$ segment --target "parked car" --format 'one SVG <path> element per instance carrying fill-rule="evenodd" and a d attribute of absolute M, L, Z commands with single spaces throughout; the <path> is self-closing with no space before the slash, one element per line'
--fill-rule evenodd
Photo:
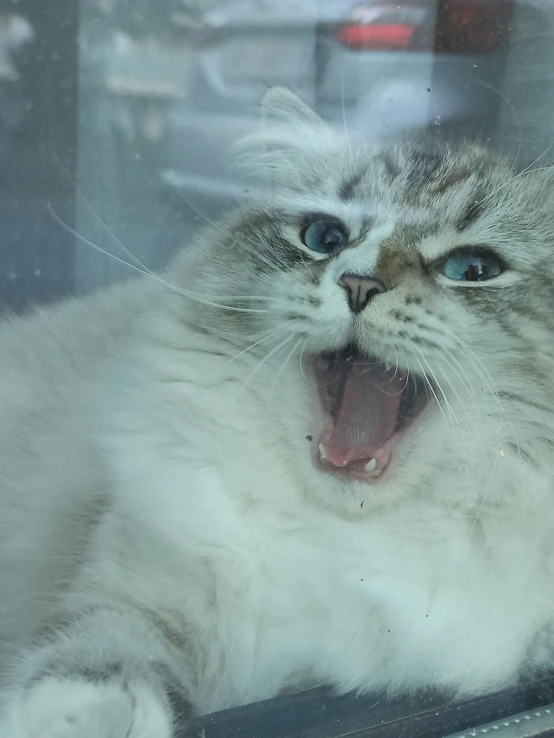
<path fill-rule="evenodd" d="M 216 212 L 246 194 L 254 194 L 232 171 L 227 153 L 232 142 L 259 126 L 258 106 L 264 89 L 277 83 L 292 88 L 334 126 L 347 129 L 349 136 L 380 136 L 432 127 L 485 138 L 494 128 L 501 98 L 490 91 L 500 85 L 511 26 L 512 0 L 370 0 L 352 5 L 351 0 L 219 0 L 204 8 L 199 2 L 175 18 L 192 49 L 187 94 L 172 108 L 167 143 L 167 164 L 160 173 L 170 192 L 177 191 L 196 208 L 206 213 Z"/>

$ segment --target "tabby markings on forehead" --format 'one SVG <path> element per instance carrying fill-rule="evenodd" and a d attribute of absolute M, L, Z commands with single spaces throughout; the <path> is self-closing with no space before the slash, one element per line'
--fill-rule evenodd
<path fill-rule="evenodd" d="M 468 204 L 464 213 L 456 225 L 457 232 L 461 232 L 478 220 L 482 213 L 482 204 L 480 199 L 476 199 Z"/>
<path fill-rule="evenodd" d="M 472 174 L 466 170 L 462 170 L 460 171 L 453 171 L 440 176 L 431 191 L 437 194 L 442 194 L 449 189 L 462 182 L 465 182 Z"/>
<path fill-rule="evenodd" d="M 433 181 L 440 171 L 446 168 L 446 157 L 441 153 L 433 153 L 420 150 L 416 150 L 411 153 L 410 169 L 407 174 L 406 180 L 409 185 L 429 184 Z"/>
<path fill-rule="evenodd" d="M 342 183 L 339 189 L 339 193 L 338 193 L 340 200 L 350 200 L 353 195 L 355 190 L 361 181 L 365 173 L 365 170 L 361 170 L 352 175 L 346 180 Z"/>
<path fill-rule="evenodd" d="M 393 179 L 397 178 L 401 173 L 402 170 L 398 163 L 393 161 L 392 156 L 388 153 L 381 153 L 376 159 L 383 164 L 386 171 L 390 178 Z"/>

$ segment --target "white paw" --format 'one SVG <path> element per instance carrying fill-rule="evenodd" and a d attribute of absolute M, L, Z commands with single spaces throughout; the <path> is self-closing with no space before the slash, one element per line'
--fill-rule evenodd
<path fill-rule="evenodd" d="M 172 738 L 171 717 L 149 688 L 141 684 L 132 684 L 127 687 L 117 682 L 96 683 L 48 678 L 29 689 L 18 693 L 5 705 L 0 720 L 0 738 Z"/>

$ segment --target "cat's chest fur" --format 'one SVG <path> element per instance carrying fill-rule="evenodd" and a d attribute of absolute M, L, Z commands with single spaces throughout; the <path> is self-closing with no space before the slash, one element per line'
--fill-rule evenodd
<path fill-rule="evenodd" d="M 426 521 L 420 516 L 431 509 L 410 521 L 390 518 L 373 525 L 315 523 L 312 527 L 290 530 L 290 523 L 258 530 L 265 549 L 263 564 L 257 567 L 255 587 L 259 590 L 259 659 L 260 677 L 275 670 L 282 659 L 283 678 L 300 673 L 345 689 L 435 685 L 448 688 L 464 684 L 468 690 L 486 688 L 504 677 L 511 678 L 537 631 L 543 626 L 552 602 L 546 602 L 547 566 L 533 555 L 517 564 L 513 557 L 514 540 L 503 571 L 501 561 L 490 559 L 478 535 L 473 535 L 466 521 L 454 517 Z"/>
<path fill-rule="evenodd" d="M 326 682 L 343 689 L 415 688 L 434 685 L 468 692 L 492 688 L 513 679 L 539 631 L 544 628 L 554 604 L 550 589 L 552 559 L 539 521 L 526 521 L 522 510 L 497 518 L 491 530 L 485 518 L 475 526 L 463 513 L 416 498 L 401 508 L 361 520 L 350 520 L 300 505 L 296 507 L 278 503 L 293 482 L 274 458 L 261 459 L 258 471 L 247 482 L 241 472 L 250 459 L 238 452 L 218 460 L 164 465 L 164 476 L 159 477 L 155 510 L 148 502 L 149 518 L 176 548 L 159 554 L 160 569 L 149 580 L 147 598 L 187 615 L 202 640 L 210 643 L 216 667 L 210 662 L 200 677 L 198 701 L 205 712 L 268 697 L 284 688 Z M 244 501 L 249 484 L 264 485 L 263 499 Z M 198 490 L 194 504 L 182 515 L 180 502 L 192 490 Z M 149 547 L 149 567 L 157 568 L 153 548 Z M 143 483 L 148 484 L 148 474 L 138 466 Z M 530 544 L 529 525 L 534 526 L 535 540 Z"/>

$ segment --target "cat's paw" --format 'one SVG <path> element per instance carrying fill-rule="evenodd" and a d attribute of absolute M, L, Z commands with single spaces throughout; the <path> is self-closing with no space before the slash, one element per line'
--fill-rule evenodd
<path fill-rule="evenodd" d="M 147 686 L 140 683 L 125 685 L 117 681 L 96 683 L 50 677 L 40 681 L 31 688 L 18 692 L 5 706 L 0 719 L 0 737 L 5 738 L 172 738 L 172 718 L 164 706 Z"/>

